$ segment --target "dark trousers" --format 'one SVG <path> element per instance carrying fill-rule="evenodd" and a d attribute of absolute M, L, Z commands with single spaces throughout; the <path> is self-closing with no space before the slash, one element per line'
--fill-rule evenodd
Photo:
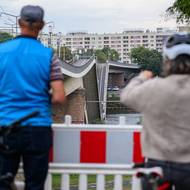
<path fill-rule="evenodd" d="M 190 190 L 190 163 L 178 163 L 174 162 L 162 161 L 150 159 L 149 158 L 146 164 L 146 167 L 153 167 L 158 166 L 162 168 L 163 170 L 164 176 L 164 180 L 168 182 L 169 182 L 175 186 L 175 190 Z"/>
<path fill-rule="evenodd" d="M 16 175 L 19 165 L 21 159 L 22 159 L 25 179 L 25 190 L 44 190 L 44 184 L 46 177 L 48 169 L 48 163 L 49 151 L 52 144 L 52 131 L 50 127 L 24 127 L 20 131 L 13 134 L 8 135 L 5 139 L 5 143 L 10 147 L 10 152 L 4 155 L 3 156 L 2 162 L 1 175 L 6 175 L 4 174 L 10 173 L 14 176 Z M 0 186 L 0 190 L 5 190 L 9 189 L 8 185 L 1 180 Z"/>

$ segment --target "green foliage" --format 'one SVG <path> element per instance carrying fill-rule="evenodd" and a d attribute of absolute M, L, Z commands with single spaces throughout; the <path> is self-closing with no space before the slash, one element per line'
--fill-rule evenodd
<path fill-rule="evenodd" d="M 152 71 L 155 75 L 160 75 L 161 69 L 162 57 L 161 53 L 160 53 L 156 50 L 151 50 L 143 47 L 139 47 L 131 50 L 131 54 L 132 62 L 139 64 L 143 70 L 148 70 Z"/>
<path fill-rule="evenodd" d="M 106 63 L 107 59 L 107 57 L 103 51 L 101 50 L 96 50 L 95 54 L 99 63 Z"/>
<path fill-rule="evenodd" d="M 68 48 L 63 46 L 63 47 L 60 48 L 60 59 L 63 60 L 71 60 L 73 56 L 72 55 L 71 50 Z M 57 53 L 58 55 L 58 52 Z"/>
<path fill-rule="evenodd" d="M 110 57 L 109 57 L 111 61 L 118 61 L 119 59 L 119 55 L 117 51 L 113 49 L 111 49 L 110 52 Z"/>
<path fill-rule="evenodd" d="M 119 59 L 119 55 L 117 51 L 113 49 L 111 49 L 108 47 L 104 47 L 102 50 L 106 56 L 108 60 L 114 61 L 118 61 Z"/>
<path fill-rule="evenodd" d="M 110 48 L 108 47 L 104 47 L 101 51 L 105 54 L 107 59 L 109 59 L 110 53 Z"/>
<path fill-rule="evenodd" d="M 175 0 L 175 1 L 172 6 L 167 9 L 166 12 L 170 14 L 168 15 L 173 15 L 175 16 L 178 23 L 180 22 L 185 23 L 190 23 L 190 0 Z"/>
<path fill-rule="evenodd" d="M 113 49 L 110 49 L 109 47 L 105 47 L 101 50 L 96 50 L 95 54 L 97 58 L 98 62 L 102 63 L 106 63 L 107 60 L 116 61 L 120 60 L 119 59 L 119 55 L 117 51 Z"/>
<path fill-rule="evenodd" d="M 82 51 L 82 55 L 87 56 L 93 56 L 94 52 L 94 50 L 92 49 L 85 49 L 87 50 L 83 49 Z"/>
<path fill-rule="evenodd" d="M 9 33 L 4 32 L 0 32 L 0 43 L 4 42 L 13 38 Z"/>

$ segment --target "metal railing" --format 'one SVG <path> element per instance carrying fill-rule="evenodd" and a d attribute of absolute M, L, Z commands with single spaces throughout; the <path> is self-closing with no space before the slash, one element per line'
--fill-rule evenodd
<path fill-rule="evenodd" d="M 105 179 L 106 175 L 113 175 L 114 177 L 113 186 L 114 190 L 122 190 L 123 188 L 123 176 L 132 176 L 135 172 L 133 168 L 132 170 L 132 165 L 121 165 L 101 164 L 59 164 L 54 163 L 50 164 L 50 167 L 48 175 L 46 182 L 45 187 L 46 190 L 51 190 L 53 189 L 52 182 L 52 178 L 53 174 L 61 174 L 61 182 L 60 189 L 63 190 L 69 190 L 71 189 L 70 180 L 70 175 L 73 174 L 78 174 L 79 176 L 79 180 L 77 186 L 79 190 L 88 190 L 88 175 L 92 175 L 92 174 L 96 175 L 96 184 L 95 186 L 96 190 L 105 190 Z"/>

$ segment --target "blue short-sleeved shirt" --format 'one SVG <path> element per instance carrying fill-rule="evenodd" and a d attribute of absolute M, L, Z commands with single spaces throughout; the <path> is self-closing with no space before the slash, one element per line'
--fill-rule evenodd
<path fill-rule="evenodd" d="M 50 87 L 51 73 L 51 66 L 53 55 L 52 49 L 46 47 L 42 45 L 39 41 L 34 38 L 29 37 L 25 36 L 21 36 L 10 41 L 0 44 L 0 124 L 7 125 L 13 121 L 22 117 L 38 109 L 39 113 L 37 117 L 29 119 L 21 125 L 44 126 L 51 126 L 52 121 L 51 117 L 50 100 L 49 91 Z"/>

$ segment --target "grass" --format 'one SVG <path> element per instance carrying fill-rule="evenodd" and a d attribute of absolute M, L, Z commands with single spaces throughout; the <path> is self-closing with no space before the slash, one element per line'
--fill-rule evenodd
<path fill-rule="evenodd" d="M 106 187 L 105 189 L 108 190 L 113 190 L 114 175 L 106 175 L 105 179 Z M 88 175 L 88 190 L 95 190 L 96 184 L 96 175 Z M 74 174 L 70 175 L 70 186 L 72 187 L 76 187 L 76 189 L 77 189 L 79 181 L 79 175 L 77 174 Z M 57 174 L 53 175 L 53 189 L 59 189 L 59 188 L 61 184 L 61 175 Z M 123 179 L 123 190 L 131 190 L 131 184 L 130 186 L 131 177 L 129 176 L 124 176 Z"/>

